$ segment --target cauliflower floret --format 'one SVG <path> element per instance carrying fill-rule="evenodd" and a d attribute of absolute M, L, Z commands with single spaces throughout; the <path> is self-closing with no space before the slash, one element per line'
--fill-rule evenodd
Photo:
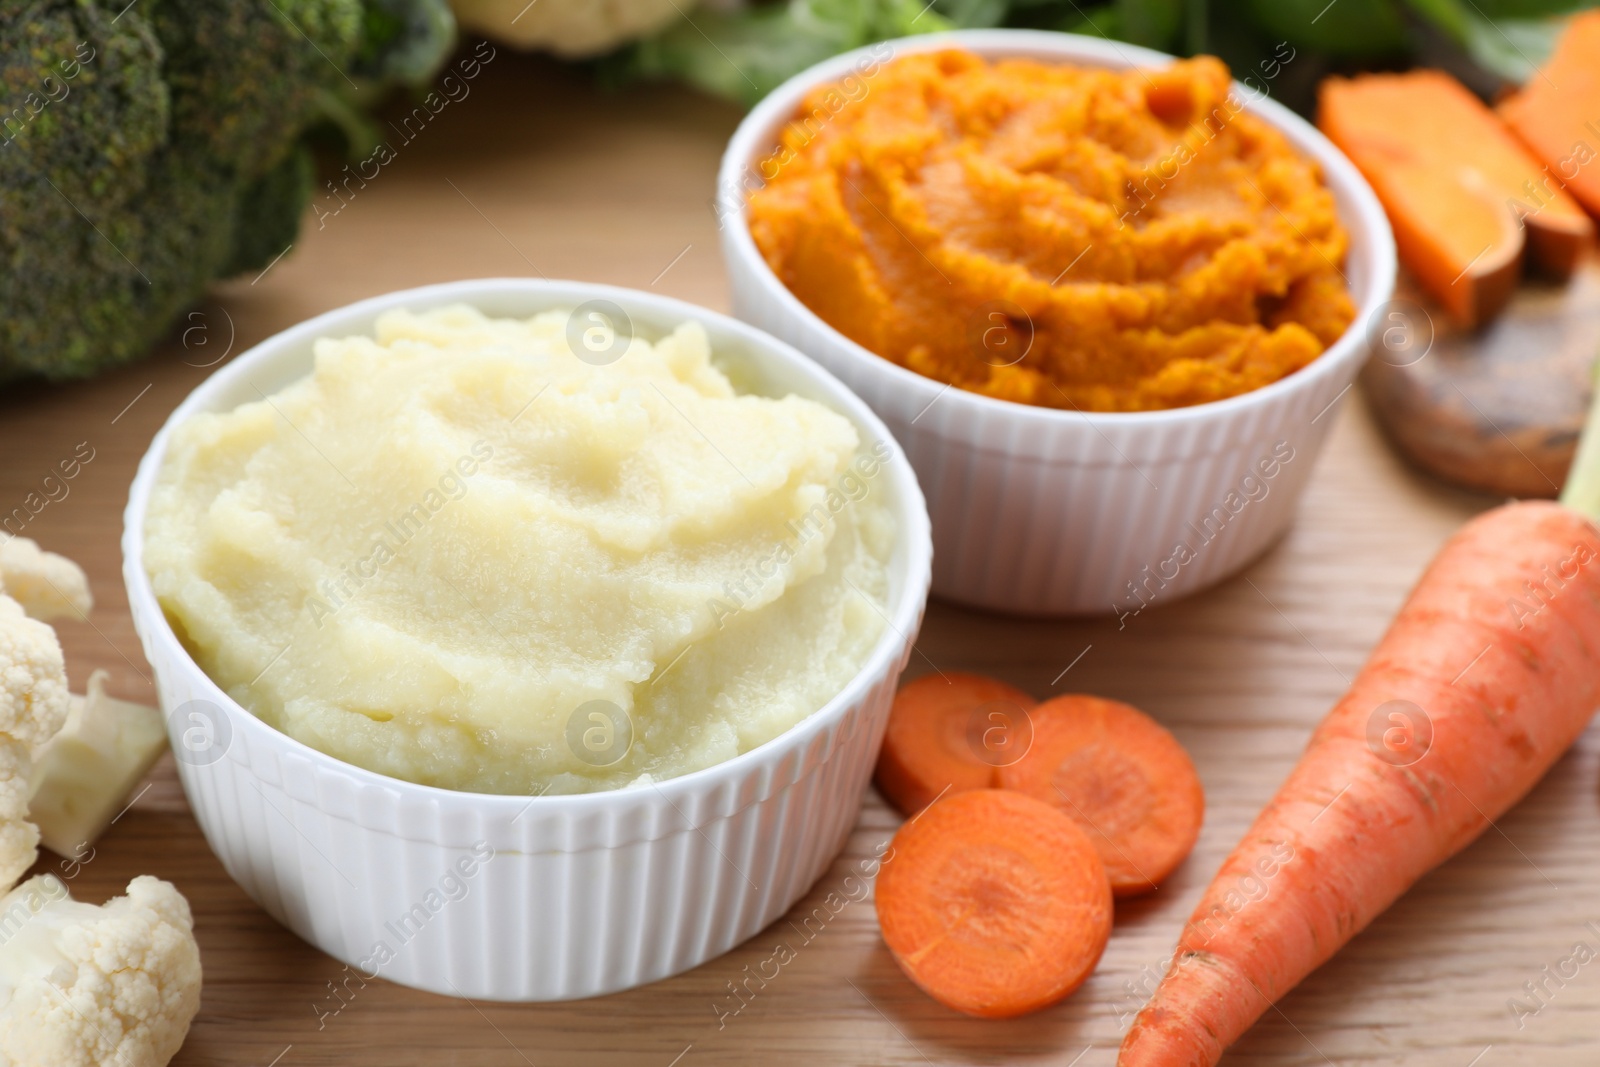
<path fill-rule="evenodd" d="M 39 840 L 39 830 L 27 820 L 33 757 L 64 725 L 70 704 L 62 651 L 51 626 L 27 617 L 20 603 L 0 593 L 0 886 L 12 886 L 34 861 Z"/>
<path fill-rule="evenodd" d="M 99 907 L 72 900 L 61 881 L 48 875 L 30 879 L 0 900 L 0 1067 L 164 1067 L 182 1044 L 200 1003 L 201 965 L 188 902 L 170 883 L 147 875 L 132 879 L 125 894 Z"/>
<path fill-rule="evenodd" d="M 9 536 L 0 541 L 0 591 L 19 602 L 30 617 L 42 620 L 67 617 L 85 618 L 92 607 L 92 597 L 85 573 L 75 562 L 58 554 L 41 550 L 37 543 L 27 538 Z"/>
<path fill-rule="evenodd" d="M 451 0 L 460 27 L 517 47 L 546 50 L 571 58 L 595 56 L 659 29 L 694 5 L 694 0 L 539 0 L 534 4 L 524 0 Z"/>
<path fill-rule="evenodd" d="M 199 1004 L 201 969 L 188 904 L 172 885 L 153 877 L 135 877 L 125 895 L 99 907 L 72 901 L 64 885 L 51 875 L 29 880 L 0 899 L 0 1067 L 164 1067 L 183 1042 Z M 104 825 L 108 803 L 148 767 L 162 743 L 160 713 L 105 696 L 103 672 L 95 672 L 86 699 L 69 695 L 62 651 L 53 628 L 36 618 L 88 612 L 90 601 L 82 570 L 63 557 L 41 552 L 31 540 L 13 539 L 0 545 L 0 577 L 24 602 L 0 592 L 0 887 L 11 886 L 35 861 L 41 832 L 28 820 L 31 785 L 40 788 L 45 812 L 66 838 L 93 836 Z M 76 701 L 72 731 L 64 744 L 52 746 Z M 42 758 L 43 781 L 34 781 L 34 762 Z"/>

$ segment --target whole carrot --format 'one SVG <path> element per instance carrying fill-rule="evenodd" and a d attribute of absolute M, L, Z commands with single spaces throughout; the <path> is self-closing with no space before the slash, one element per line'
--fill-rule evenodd
<path fill-rule="evenodd" d="M 1317 729 L 1298 765 L 1220 871 L 1185 927 L 1170 969 L 1124 1039 L 1118 1067 L 1209 1067 L 1272 1004 L 1331 956 L 1433 867 L 1455 854 L 1527 793 L 1582 732 L 1600 701 L 1600 535 L 1583 513 L 1552 503 L 1516 503 L 1478 516 L 1451 539 L 1429 567 L 1349 691 Z M 1265 896 L 1241 893 L 1266 883 Z"/>

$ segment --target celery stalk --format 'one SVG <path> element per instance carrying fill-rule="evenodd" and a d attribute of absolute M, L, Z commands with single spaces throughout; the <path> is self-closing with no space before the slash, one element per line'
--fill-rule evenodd
<path fill-rule="evenodd" d="M 1579 439 L 1574 459 L 1559 499 L 1562 504 L 1587 516 L 1592 520 L 1600 521 L 1600 384 L 1594 389 L 1589 413 Z M 1595 368 L 1600 371 L 1600 361 Z"/>

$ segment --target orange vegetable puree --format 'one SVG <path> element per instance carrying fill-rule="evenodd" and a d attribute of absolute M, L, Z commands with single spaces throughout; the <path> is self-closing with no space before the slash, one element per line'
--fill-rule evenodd
<path fill-rule="evenodd" d="M 753 240 L 780 280 L 820 317 L 866 348 L 927 377 L 989 396 L 1040 406 L 1103 411 L 1157 410 L 1217 400 L 1260 388 L 1306 366 L 1345 331 L 1355 315 L 1340 269 L 1348 242 L 1318 168 L 1264 122 L 1242 111 L 1224 63 L 1206 56 L 1157 70 L 1111 71 L 947 52 L 903 57 L 886 64 L 842 107 L 838 87 L 817 88 L 758 171 L 765 184 L 748 196 Z"/>

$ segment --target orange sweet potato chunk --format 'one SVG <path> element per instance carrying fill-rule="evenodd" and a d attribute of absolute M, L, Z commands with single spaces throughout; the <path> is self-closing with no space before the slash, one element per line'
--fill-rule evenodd
<path fill-rule="evenodd" d="M 1487 322 L 1501 310 L 1517 284 L 1525 253 L 1549 273 L 1569 274 L 1580 254 L 1593 240 L 1593 225 L 1576 201 L 1557 187 L 1533 196 L 1545 171 L 1486 106 L 1448 74 L 1430 69 L 1403 73 L 1327 79 L 1320 91 L 1318 124 L 1368 178 L 1389 215 L 1402 260 L 1431 294 L 1462 322 L 1472 327 Z"/>
<path fill-rule="evenodd" d="M 1528 80 L 1521 91 L 1499 105 L 1502 118 L 1549 170 L 1552 185 L 1563 186 L 1592 213 L 1600 216 L 1600 9 L 1574 16 L 1545 67 Z"/>

